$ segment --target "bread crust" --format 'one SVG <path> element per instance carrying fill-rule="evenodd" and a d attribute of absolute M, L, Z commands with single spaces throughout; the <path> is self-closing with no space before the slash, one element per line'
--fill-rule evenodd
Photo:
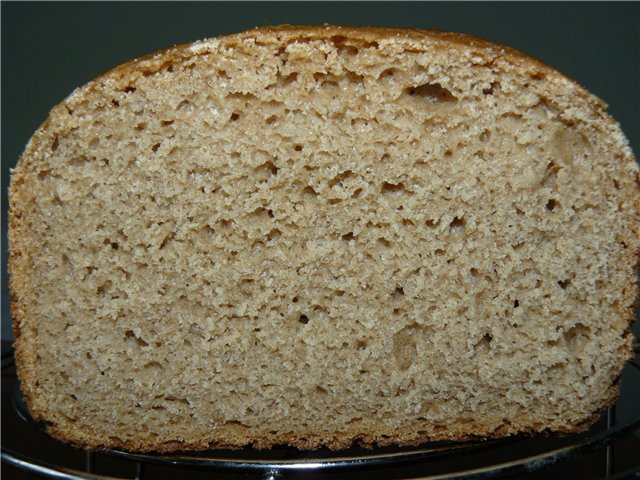
<path fill-rule="evenodd" d="M 46 420 L 46 410 L 37 404 L 36 353 L 33 349 L 36 332 L 27 314 L 28 308 L 20 293 L 28 290 L 28 261 L 15 246 L 16 226 L 23 214 L 18 199 L 19 188 L 28 173 L 30 163 L 38 161 L 46 132 L 54 125 L 66 109 L 70 109 L 85 96 L 109 83 L 119 84 L 133 82 L 142 75 L 152 75 L 168 65 L 173 65 L 211 52 L 211 41 L 230 47 L 246 39 L 272 42 L 289 43 L 302 40 L 327 39 L 339 36 L 354 42 L 376 42 L 400 38 L 416 41 L 416 49 L 423 41 L 436 42 L 443 48 L 457 47 L 478 49 L 550 77 L 556 82 L 571 82 L 576 88 L 577 94 L 591 106 L 601 121 L 615 128 L 615 123 L 606 112 L 606 104 L 576 83 L 547 65 L 520 52 L 470 35 L 414 29 L 358 28 L 331 26 L 297 26 L 283 25 L 276 27 L 262 27 L 237 34 L 222 36 L 217 39 L 179 45 L 134 59 L 107 71 L 76 91 L 52 110 L 50 116 L 38 129 L 28 143 L 11 180 L 10 193 L 9 227 L 10 252 L 9 265 L 11 300 L 17 372 L 28 409 L 35 420 Z M 225 439 L 215 442 L 204 441 L 195 443 L 158 443 L 152 439 L 136 442 L 118 438 L 100 439 L 92 438 L 70 424 L 47 424 L 48 433 L 59 440 L 95 449 L 121 449 L 143 452 L 167 452 L 179 450 L 201 450 L 215 448 L 238 448 L 249 445 L 259 448 L 270 448 L 284 443 L 304 450 L 326 446 L 332 449 L 344 449 L 356 444 L 369 448 L 388 445 L 411 446 L 430 441 L 462 441 L 486 439 L 517 434 L 532 434 L 547 430 L 515 422 L 498 428 L 485 425 L 477 425 L 478 434 L 468 433 L 464 425 L 453 425 L 446 431 L 425 430 L 416 435 L 414 427 L 389 435 L 378 432 L 344 432 L 329 436 L 311 434 L 307 437 L 280 435 L 274 437 L 252 438 L 230 431 Z M 606 407 L 614 403 L 620 389 L 617 382 L 611 386 L 603 409 L 577 424 L 566 424 L 554 427 L 554 432 L 566 434 L 585 431 L 598 419 Z M 620 133 L 614 140 L 627 161 L 636 161 L 625 139 Z M 627 360 L 634 356 L 631 328 L 629 327 L 624 355 Z M 634 192 L 630 192 L 636 212 L 640 211 L 640 182 Z M 629 326 L 635 321 L 635 309 L 629 308 Z M 640 250 L 633 256 L 640 262 Z M 638 288 L 634 286 L 637 299 Z"/>

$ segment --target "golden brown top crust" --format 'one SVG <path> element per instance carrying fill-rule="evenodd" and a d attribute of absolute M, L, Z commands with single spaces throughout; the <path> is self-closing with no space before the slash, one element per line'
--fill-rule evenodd
<path fill-rule="evenodd" d="M 223 35 L 214 38 L 232 45 L 234 40 L 241 40 L 266 36 L 275 36 L 278 40 L 290 42 L 298 40 L 328 39 L 334 37 L 371 42 L 384 39 L 404 38 L 421 42 L 425 40 L 436 40 L 446 44 L 477 48 L 490 51 L 496 54 L 504 55 L 530 63 L 548 74 L 552 72 L 571 81 L 581 87 L 576 81 L 559 72 L 552 67 L 538 60 L 510 47 L 491 42 L 472 35 L 434 30 L 424 30 L 412 28 L 360 27 L 330 26 L 302 26 L 281 25 L 277 26 L 258 27 L 239 33 Z M 192 56 L 191 47 L 199 42 L 181 44 L 154 52 L 131 60 L 107 71 L 95 79 L 96 83 L 109 75 L 124 73 L 131 67 L 144 61 L 166 56 L 168 61 L 175 60 L 185 56 Z M 600 106 L 606 109 L 606 105 L 602 102 Z"/>

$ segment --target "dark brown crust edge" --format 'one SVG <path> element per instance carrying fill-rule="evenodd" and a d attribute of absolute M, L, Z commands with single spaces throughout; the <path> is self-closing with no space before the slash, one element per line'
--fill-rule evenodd
<path fill-rule="evenodd" d="M 588 93 L 581 85 L 542 62 L 514 49 L 469 35 L 431 30 L 368 27 L 360 28 L 333 26 L 298 26 L 283 25 L 275 27 L 261 27 L 235 34 L 219 36 L 219 40 L 229 43 L 257 37 L 264 34 L 273 34 L 280 40 L 294 41 L 301 39 L 324 39 L 340 36 L 353 41 L 374 41 L 382 39 L 403 37 L 419 40 L 437 40 L 449 45 L 456 45 L 488 51 L 533 65 L 542 71 L 567 80 L 574 85 L 603 120 L 613 121 L 606 112 L 606 104 L 592 94 Z M 620 386 L 617 379 L 609 391 L 610 395 L 601 409 L 579 423 L 559 428 L 552 431 L 524 427 L 499 429 L 488 435 L 465 434 L 454 436 L 443 434 L 426 434 L 407 442 L 400 436 L 393 438 L 380 438 L 373 435 L 349 436 L 320 442 L 331 449 L 344 449 L 356 444 L 369 448 L 389 445 L 412 446 L 431 441 L 457 441 L 484 440 L 517 434 L 528 435 L 539 433 L 553 433 L 568 434 L 586 431 L 617 398 Z M 29 350 L 20 327 L 21 320 L 26 319 L 18 287 L 14 278 L 16 266 L 15 258 L 20 256 L 21 252 L 12 248 L 12 235 L 21 212 L 10 199 L 9 219 L 9 282 L 15 344 L 16 369 L 27 407 L 35 420 L 43 420 L 43 415 L 35 409 L 31 381 L 35 375 L 33 364 L 34 353 Z M 68 103 L 76 93 L 85 94 L 97 88 L 107 79 L 121 79 L 135 73 L 141 74 L 140 67 L 151 61 L 159 61 L 154 71 L 159 71 L 165 64 L 173 64 L 198 55 L 190 49 L 194 43 L 186 43 L 133 59 L 103 73 L 54 107 L 50 115 L 34 134 L 21 157 L 19 163 L 25 162 L 32 152 L 37 151 L 42 133 L 48 128 L 55 111 Z M 214 448 L 240 448 L 252 442 L 235 443 L 231 442 L 204 442 L 193 444 L 175 444 L 167 445 L 150 442 L 144 445 L 119 439 L 111 438 L 108 444 L 92 442 L 83 437 L 84 442 L 79 441 L 58 425 L 47 423 L 46 428 L 50 435 L 64 442 L 100 450 L 114 448 L 143 452 L 165 452 L 181 450 L 200 450 Z M 297 437 L 282 437 L 280 442 L 257 440 L 252 444 L 259 448 L 269 448 L 283 443 L 303 449 L 318 447 Z M 16 192 L 22 179 L 19 174 L 11 178 L 10 197 Z M 635 320 L 635 309 L 630 307 L 629 328 L 625 335 L 632 335 L 631 326 Z M 634 357 L 633 341 L 627 343 L 626 362 Z M 640 267 L 640 249 L 636 254 L 636 272 Z M 640 299 L 636 285 L 636 305 Z M 640 180 L 637 187 L 640 192 Z"/>
<path fill-rule="evenodd" d="M 343 450 L 356 446 L 368 449 L 391 446 L 403 448 L 416 447 L 432 442 L 476 442 L 514 436 L 529 437 L 536 435 L 551 436 L 563 436 L 587 432 L 616 400 L 619 393 L 620 384 L 619 379 L 612 385 L 607 403 L 587 418 L 575 424 L 556 429 L 516 428 L 510 428 L 506 426 L 500 426 L 488 434 L 475 434 L 451 435 L 446 433 L 431 435 L 427 434 L 419 435 L 409 441 L 403 440 L 401 436 L 395 438 L 385 435 L 367 434 L 311 440 L 304 440 L 296 436 L 281 436 L 277 442 L 264 439 L 241 441 L 224 441 L 191 443 L 171 442 L 143 444 L 111 437 L 109 443 L 83 442 L 69 437 L 65 428 L 51 423 L 45 423 L 46 432 L 54 438 L 77 447 L 99 451 L 114 449 L 144 453 L 168 453 L 178 451 L 200 451 L 218 449 L 236 450 L 246 448 L 267 449 L 279 446 L 287 446 L 303 450 L 311 450 L 324 446 L 334 451 Z"/>

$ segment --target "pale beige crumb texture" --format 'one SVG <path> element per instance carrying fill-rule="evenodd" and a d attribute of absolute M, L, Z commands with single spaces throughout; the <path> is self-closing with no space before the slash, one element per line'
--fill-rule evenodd
<path fill-rule="evenodd" d="M 30 141 L 11 179 L 10 270 L 19 375 L 31 411 L 57 438 L 95 448 L 118 447 L 138 451 L 287 444 L 305 448 L 416 443 L 544 431 L 575 431 L 585 427 L 617 396 L 617 378 L 631 353 L 640 206 L 638 168 L 626 140 L 601 101 L 553 69 L 509 49 L 465 36 L 429 32 L 325 27 L 260 29 L 167 50 L 120 66 L 77 90 L 56 108 Z"/>

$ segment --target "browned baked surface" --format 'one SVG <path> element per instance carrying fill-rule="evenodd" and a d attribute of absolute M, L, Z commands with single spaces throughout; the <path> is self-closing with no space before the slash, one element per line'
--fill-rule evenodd
<path fill-rule="evenodd" d="M 11 180 L 10 273 L 17 361 L 22 388 L 34 418 L 47 421 L 54 437 L 90 447 L 164 451 L 252 445 L 262 448 L 284 443 L 300 447 L 403 444 L 548 431 L 570 432 L 585 428 L 617 395 L 616 380 L 631 351 L 638 246 L 639 170 L 624 136 L 600 100 L 554 70 L 511 49 L 468 36 L 439 32 L 331 27 L 264 28 L 172 48 L 119 66 L 79 89 L 57 107 L 29 142 Z"/>

